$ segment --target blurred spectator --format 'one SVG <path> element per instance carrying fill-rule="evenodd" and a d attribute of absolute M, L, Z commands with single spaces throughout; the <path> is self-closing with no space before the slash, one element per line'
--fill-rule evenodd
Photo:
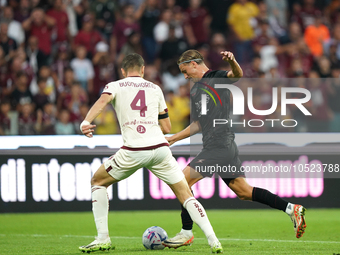
<path fill-rule="evenodd" d="M 303 30 L 307 28 L 310 25 L 314 24 L 316 16 L 318 16 L 323 15 L 321 11 L 315 7 L 315 0 L 304 0 L 302 1 L 303 3 L 301 7 L 297 2 L 295 5 L 295 11 L 292 16 L 291 20 L 294 21 L 298 22 Z"/>
<path fill-rule="evenodd" d="M 290 78 L 294 78 L 307 77 L 308 73 L 306 74 L 304 71 L 301 59 L 299 58 L 293 58 L 291 62 L 288 70 L 289 76 Z"/>
<path fill-rule="evenodd" d="M 205 4 L 207 7 L 211 17 L 211 21 L 210 26 L 212 34 L 213 33 L 225 33 L 227 28 L 226 26 L 225 17 L 228 9 L 231 2 L 229 1 L 214 0 L 210 0 L 205 2 Z"/>
<path fill-rule="evenodd" d="M 76 82 L 72 85 L 70 93 L 68 93 L 65 97 L 63 104 L 65 106 L 64 108 L 68 109 L 72 114 L 79 115 L 80 111 L 80 106 L 87 103 L 88 100 L 86 92 L 83 90 L 79 83 Z"/>
<path fill-rule="evenodd" d="M 285 69 L 283 69 L 285 76 L 290 77 L 297 77 L 301 75 L 308 78 L 308 74 L 312 67 L 314 59 L 312 55 L 303 38 L 299 38 L 295 43 L 288 44 L 285 46 L 286 50 L 285 53 L 286 53 L 284 62 L 286 63 Z M 290 71 L 296 68 L 299 69 L 292 72 Z"/>
<path fill-rule="evenodd" d="M 176 133 L 182 130 L 188 125 L 190 110 L 190 101 L 187 95 L 188 91 L 186 86 L 180 86 L 177 96 L 173 91 L 169 91 L 166 95 L 166 101 L 168 108 L 169 115 L 171 122 L 171 133 Z"/>
<path fill-rule="evenodd" d="M 45 13 L 50 7 L 50 2 L 47 0 L 31 0 L 31 7 L 32 9 L 39 8 L 41 8 Z"/>
<path fill-rule="evenodd" d="M 290 22 L 287 38 L 286 38 L 281 41 L 285 44 L 286 43 L 295 43 L 301 38 L 303 38 L 303 35 L 302 30 L 300 26 L 297 22 L 292 22 L 291 24 Z"/>
<path fill-rule="evenodd" d="M 175 59 L 177 60 L 180 55 L 189 48 L 186 42 L 182 39 L 176 38 L 175 33 L 175 27 L 171 25 L 169 28 L 169 38 L 161 44 L 161 48 L 159 53 L 158 66 L 162 67 L 168 65 L 168 62 Z"/>
<path fill-rule="evenodd" d="M 93 85 L 94 71 L 92 63 L 89 59 L 86 58 L 87 52 L 85 47 L 81 46 L 78 46 L 76 50 L 76 56 L 77 57 L 72 60 L 71 59 L 70 65 L 74 71 L 76 80 L 80 82 L 84 90 L 89 92 L 90 94 L 93 90 Z"/>
<path fill-rule="evenodd" d="M 314 20 L 315 20 L 313 24 L 309 25 L 306 29 L 304 35 L 305 40 L 313 56 L 318 57 L 319 57 L 323 55 L 323 44 L 327 43 L 329 41 L 330 37 L 329 31 L 327 27 L 328 26 L 323 25 L 322 22 L 322 17 L 320 16 L 316 16 Z"/>
<path fill-rule="evenodd" d="M 42 110 L 47 103 L 49 103 L 49 97 L 46 93 L 46 79 L 42 78 L 39 78 L 37 82 L 39 90 L 37 94 L 33 97 L 33 101 L 36 107 L 36 109 L 38 109 Z"/>
<path fill-rule="evenodd" d="M 146 61 L 152 64 L 155 59 L 156 55 L 157 45 L 153 32 L 155 27 L 158 22 L 161 12 L 157 5 L 158 5 L 157 0 L 145 0 L 140 6 L 135 15 L 136 20 L 140 20 L 141 29 L 142 37 L 142 44 L 145 51 Z"/>
<path fill-rule="evenodd" d="M 328 103 L 330 108 L 333 112 L 330 124 L 330 131 L 333 132 L 340 132 L 340 105 L 339 101 L 340 95 L 340 67 L 338 66 L 332 70 L 332 78 L 334 78 L 330 80 L 331 83 L 329 89 L 328 98 L 329 96 Z"/>
<path fill-rule="evenodd" d="M 251 55 L 251 41 L 255 36 L 253 27 L 256 23 L 256 18 L 259 12 L 257 5 L 247 0 L 238 0 L 233 4 L 232 4 L 228 11 L 228 22 L 232 31 L 233 31 L 236 39 L 234 45 L 235 53 L 234 51 L 235 56 L 239 63 L 244 64 L 248 60 L 249 62 Z"/>
<path fill-rule="evenodd" d="M 8 36 L 8 28 L 9 24 L 6 22 L 1 22 L 0 25 L 0 45 L 2 48 L 5 54 L 5 57 L 6 61 L 9 61 L 14 57 L 16 49 L 17 49 L 17 45 L 16 41 Z"/>
<path fill-rule="evenodd" d="M 52 77 L 51 70 L 52 69 L 48 66 L 42 66 L 39 71 L 38 78 L 44 79 L 46 80 L 46 84 L 45 93 L 48 95 L 49 99 L 50 102 L 55 103 L 56 101 L 57 92 L 58 88 L 58 84 L 56 80 Z M 34 91 L 36 91 L 32 94 L 36 94 L 38 90 L 38 85 L 36 82 L 32 82 L 31 85 L 31 92 L 33 89 L 35 86 Z"/>
<path fill-rule="evenodd" d="M 36 117 L 34 113 L 34 107 L 32 103 L 31 103 L 25 102 L 27 103 L 20 104 L 19 107 L 18 131 L 19 136 L 20 135 L 33 135 L 37 134 L 40 127 L 39 126 L 39 122 L 36 122 Z"/>
<path fill-rule="evenodd" d="M 22 22 L 30 17 L 30 11 L 31 5 L 30 0 L 20 0 L 20 2 L 18 8 L 14 9 L 14 19 L 19 22 L 22 23 Z"/>
<path fill-rule="evenodd" d="M 52 65 L 52 75 L 57 82 L 58 80 L 58 84 L 60 85 L 58 88 L 58 92 L 61 93 L 64 89 L 64 85 L 62 85 L 64 80 L 64 71 L 65 69 L 70 67 L 70 54 L 66 44 L 62 44 L 59 46 L 58 53 L 56 59 Z"/>
<path fill-rule="evenodd" d="M 144 79 L 145 79 L 159 85 L 162 89 L 162 87 L 161 81 L 160 74 L 157 67 L 154 65 L 146 65 L 145 68 Z"/>
<path fill-rule="evenodd" d="M 28 79 L 24 72 L 21 71 L 16 74 L 15 83 L 15 88 L 11 94 L 10 96 L 13 110 L 14 109 L 16 109 L 19 104 L 30 104 L 33 102 L 33 98 L 31 93 L 28 87 Z"/>
<path fill-rule="evenodd" d="M 308 132 L 325 132 L 329 131 L 329 125 L 332 118 L 332 114 L 331 110 L 328 105 L 328 92 L 327 85 L 314 70 L 309 73 L 308 85 L 307 89 L 311 92 L 311 102 L 310 100 L 311 105 L 309 109 L 308 109 L 313 116 L 308 116 L 307 121 Z"/>
<path fill-rule="evenodd" d="M 81 0 L 64 0 L 63 3 L 65 7 L 65 10 L 67 14 L 69 22 L 69 26 L 68 27 L 70 34 L 70 36 L 75 37 L 78 32 L 77 17 L 77 13 L 82 13 L 83 11 L 82 7 L 80 6 Z"/>
<path fill-rule="evenodd" d="M 145 0 L 119 0 L 119 1 L 122 7 L 123 6 L 130 5 L 136 10 L 138 9 L 143 2 Z"/>
<path fill-rule="evenodd" d="M 254 49 L 255 53 L 259 53 L 259 52 L 262 47 L 263 46 L 268 45 L 270 40 L 273 36 L 272 31 L 271 33 L 269 23 L 267 19 L 263 19 L 259 20 L 259 29 L 257 30 L 258 34 L 257 35 L 252 42 L 252 45 Z"/>
<path fill-rule="evenodd" d="M 9 135 L 10 133 L 11 123 L 9 115 L 9 113 L 11 109 L 11 105 L 9 100 L 2 100 L 0 104 L 0 135 Z"/>
<path fill-rule="evenodd" d="M 55 22 L 56 20 L 56 25 L 54 29 L 55 37 L 53 41 L 56 43 L 55 47 L 58 48 L 61 43 L 66 43 L 71 40 L 70 39 L 70 35 L 68 27 L 69 23 L 68 16 L 66 12 L 63 7 L 63 3 L 62 0 L 54 0 L 53 3 L 53 8 L 49 10 L 48 10 L 46 14 L 50 17 L 54 18 Z"/>
<path fill-rule="evenodd" d="M 74 73 L 72 69 L 73 68 L 67 67 L 69 68 L 65 68 L 63 74 L 64 79 L 60 81 L 62 82 L 62 87 L 63 88 L 60 92 L 58 96 L 57 103 L 57 109 L 60 110 L 67 107 L 68 106 L 64 105 L 65 98 L 66 98 L 69 93 L 70 95 L 72 85 L 75 83 Z"/>
<path fill-rule="evenodd" d="M 129 5 L 124 6 L 122 10 L 122 19 L 116 22 L 114 26 L 112 36 L 110 41 L 111 53 L 111 59 L 115 59 L 116 58 L 116 54 L 118 54 L 123 46 L 127 41 L 128 37 L 131 33 L 131 31 L 141 32 L 140 31 L 140 26 L 138 22 L 136 21 L 134 13 L 134 9 L 133 5 L 129 4 Z"/>
<path fill-rule="evenodd" d="M 17 56 L 12 60 L 11 64 L 8 69 L 6 74 L 4 75 L 4 79 L 2 80 L 0 84 L 2 88 L 2 96 L 5 97 L 10 95 L 14 89 L 14 85 L 16 78 L 17 74 L 20 72 L 24 72 L 28 78 L 27 82 L 27 86 L 31 81 L 33 77 L 33 73 L 30 71 L 32 71 L 29 67 L 24 65 L 24 62 L 21 57 Z"/>
<path fill-rule="evenodd" d="M 118 5 L 116 0 L 94 0 L 96 1 L 92 1 L 91 6 L 90 5 L 91 10 L 95 15 L 96 22 L 96 26 L 107 42 L 110 39 L 118 10 Z"/>
<path fill-rule="evenodd" d="M 75 78 L 73 69 L 70 67 L 68 67 L 64 69 L 64 73 L 63 78 L 64 78 L 62 83 L 63 85 L 63 89 L 62 91 L 70 92 L 71 90 L 71 88 L 75 81 Z"/>
<path fill-rule="evenodd" d="M 7 62 L 5 58 L 5 54 L 3 49 L 1 45 L 0 47 L 0 99 L 6 95 L 10 94 L 8 93 L 10 92 L 6 92 L 7 88 L 6 79 L 8 71 L 8 67 Z"/>
<path fill-rule="evenodd" d="M 165 10 L 164 10 L 161 16 L 161 19 L 154 28 L 154 31 L 153 31 L 156 41 L 160 44 L 167 40 L 169 37 L 169 31 L 170 25 L 172 21 L 173 16 L 173 12 L 171 10 L 167 9 Z M 175 37 L 177 38 L 181 38 L 183 34 L 182 28 L 175 28 Z"/>
<path fill-rule="evenodd" d="M 334 42 L 330 44 L 328 51 L 328 56 L 331 63 L 332 68 L 333 66 L 335 67 L 340 65 L 340 61 L 338 57 L 337 56 L 337 47 L 338 45 Z"/>
<path fill-rule="evenodd" d="M 276 20 L 276 21 L 280 27 L 285 28 L 287 27 L 287 6 L 288 8 L 287 1 L 285 0 L 265 0 L 266 6 L 267 4 L 267 9 L 268 15 L 270 20 Z"/>
<path fill-rule="evenodd" d="M 74 128 L 77 134 L 82 134 L 82 133 L 79 127 L 81 123 L 85 118 L 89 110 L 89 106 L 86 104 L 81 104 L 79 108 L 79 112 L 77 113 L 72 113 L 71 111 L 71 119 L 70 119 L 74 126 Z"/>
<path fill-rule="evenodd" d="M 40 134 L 43 135 L 54 135 L 56 134 L 55 130 L 56 118 L 56 113 L 57 113 L 55 105 L 51 103 L 48 103 L 44 105 L 43 110 L 44 111 L 38 110 L 37 113 L 40 123 Z"/>
<path fill-rule="evenodd" d="M 174 91 L 176 94 L 178 91 L 180 86 L 186 84 L 187 82 L 184 76 L 180 71 L 176 62 L 176 60 L 171 61 L 173 62 L 168 62 L 168 65 L 165 71 L 162 76 L 162 82 L 165 90 L 172 91 Z"/>
<path fill-rule="evenodd" d="M 215 33 L 212 37 L 210 44 L 209 54 L 207 59 L 209 60 L 210 64 L 212 70 L 218 70 L 222 61 L 220 52 L 223 51 L 227 48 L 226 41 L 226 40 L 223 34 L 221 33 Z"/>
<path fill-rule="evenodd" d="M 140 33 L 132 30 L 129 35 L 127 41 L 123 46 L 119 54 L 117 61 L 118 66 L 120 66 L 122 61 L 126 55 L 133 53 L 137 53 L 141 55 L 143 54 L 141 41 L 141 37 Z"/>
<path fill-rule="evenodd" d="M 258 17 L 258 21 L 265 20 L 268 22 L 270 36 L 274 36 L 278 38 L 280 40 L 285 37 L 286 37 L 286 25 L 281 25 L 279 21 L 277 16 L 273 15 L 272 16 L 270 11 L 268 11 L 268 7 L 267 2 L 271 2 L 270 1 L 267 0 L 266 2 L 262 1 L 258 3 L 259 13 Z M 279 1 L 280 1 L 286 2 L 286 0 L 275 0 L 270 3 L 275 2 L 280 5 Z M 286 14 L 285 10 L 281 11 L 285 13 L 286 16 Z"/>
<path fill-rule="evenodd" d="M 64 109 L 59 113 L 58 120 L 55 125 L 55 130 L 57 135 L 71 135 L 75 134 L 75 132 L 74 127 L 70 121 L 70 112 L 66 109 Z"/>
<path fill-rule="evenodd" d="M 14 10 L 16 10 L 18 7 L 19 2 L 16 0 L 2 0 L 4 6 L 5 5 L 9 6 Z"/>
<path fill-rule="evenodd" d="M 95 102 L 97 100 L 104 88 L 107 83 L 114 81 L 115 77 L 115 75 L 114 64 L 110 61 L 109 50 L 109 46 L 103 42 L 99 42 L 96 47 L 96 53 L 93 58 L 94 72 L 94 76 L 93 89 L 92 93 L 89 94 L 91 104 Z"/>
<path fill-rule="evenodd" d="M 201 45 L 208 42 L 208 40 L 210 32 L 210 28 L 211 18 L 206 8 L 201 6 L 201 0 L 189 0 L 189 8 L 185 11 L 187 24 L 192 30 L 194 38 L 195 44 Z"/>
<path fill-rule="evenodd" d="M 340 7 L 340 1 L 338 0 L 332 0 L 330 4 L 325 8 L 325 13 L 329 20 L 330 25 L 331 24 L 334 24 L 339 23 L 340 19 L 340 11 L 339 13 Z"/>
<path fill-rule="evenodd" d="M 14 39 L 19 46 L 23 44 L 25 40 L 25 36 L 21 23 L 15 20 L 13 20 L 13 10 L 10 6 L 6 6 L 3 11 L 3 15 L 4 21 L 8 23 L 8 37 Z"/>
<path fill-rule="evenodd" d="M 46 56 L 38 47 L 38 38 L 35 36 L 30 36 L 28 40 L 27 45 L 26 51 L 27 57 L 28 62 L 32 68 L 35 74 L 37 74 L 39 69 L 44 65 L 47 65 L 47 60 Z"/>
<path fill-rule="evenodd" d="M 70 8 L 73 8 L 75 12 L 76 17 L 77 33 L 82 29 L 84 23 L 84 17 L 89 14 L 89 1 L 87 0 L 72 0 L 73 6 Z M 94 18 L 93 15 L 92 18 Z"/>
<path fill-rule="evenodd" d="M 100 135 L 104 135 L 115 134 L 119 133 L 118 123 L 116 117 L 116 116 L 111 105 L 106 105 L 103 111 L 96 119 L 94 123 L 95 123 L 96 127 L 96 134 Z"/>
<path fill-rule="evenodd" d="M 185 16 L 186 16 L 184 12 L 181 11 L 183 10 L 179 8 L 181 7 L 175 6 L 173 10 L 173 15 L 172 19 L 171 24 L 175 28 L 176 38 L 179 38 L 185 40 L 189 43 L 193 43 L 191 44 L 194 45 L 193 42 L 191 42 L 194 38 L 193 32 L 188 25 L 187 21 Z M 183 33 L 187 32 L 186 33 L 186 34 Z M 191 36 L 192 38 L 189 37 Z M 189 31 L 189 35 L 188 33 Z"/>
<path fill-rule="evenodd" d="M 321 78 L 330 78 L 331 76 L 331 63 L 329 59 L 327 57 L 323 56 L 318 59 L 317 58 L 313 69 L 317 72 L 318 76 Z"/>
<path fill-rule="evenodd" d="M 333 27 L 332 36 L 331 40 L 325 43 L 325 53 L 329 55 L 327 56 L 333 56 L 332 58 L 332 62 L 338 62 L 333 58 L 336 57 L 338 61 L 339 59 L 340 61 L 340 22 L 339 24 L 335 24 Z M 331 48 L 332 46 L 332 50 Z"/>
<path fill-rule="evenodd" d="M 261 71 L 260 67 L 261 65 L 261 57 L 258 55 L 254 55 L 253 59 L 252 60 L 251 65 L 245 66 L 247 67 L 243 69 L 245 79 L 246 78 L 258 78 Z"/>
<path fill-rule="evenodd" d="M 77 49 L 79 46 L 83 46 L 86 48 L 88 56 L 91 58 L 95 53 L 95 46 L 96 46 L 98 42 L 102 41 L 102 39 L 100 33 L 94 29 L 94 21 L 93 17 L 89 14 L 86 14 L 83 19 L 83 24 L 82 28 L 75 37 L 74 40 L 73 51 L 77 53 Z"/>
<path fill-rule="evenodd" d="M 32 12 L 29 18 L 25 20 L 22 24 L 24 30 L 28 32 L 30 36 L 35 36 L 38 38 L 39 46 L 38 44 L 39 49 L 43 51 L 47 56 L 49 56 L 51 52 L 51 45 L 52 47 L 51 40 L 52 30 L 56 23 L 55 19 L 49 16 L 44 13 L 43 9 L 37 8 L 32 11 Z"/>
<path fill-rule="evenodd" d="M 283 47 L 278 44 L 278 40 L 274 37 L 272 37 L 271 39 L 270 37 L 268 44 L 261 47 L 259 53 L 261 57 L 261 62 L 260 67 L 261 71 L 265 72 L 265 73 L 269 72 L 272 68 L 277 68 L 279 63 L 277 55 L 283 53 L 284 49 Z"/>

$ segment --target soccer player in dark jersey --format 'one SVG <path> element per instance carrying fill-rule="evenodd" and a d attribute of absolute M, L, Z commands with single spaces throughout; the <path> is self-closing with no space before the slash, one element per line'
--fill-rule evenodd
<path fill-rule="evenodd" d="M 179 68 L 184 75 L 186 79 L 190 79 L 195 82 L 190 91 L 192 122 L 187 128 L 172 136 L 167 138 L 170 145 L 178 141 L 202 131 L 203 143 L 203 149 L 190 163 L 183 171 L 187 181 L 190 187 L 197 182 L 205 177 L 210 177 L 214 174 L 207 172 L 196 172 L 195 169 L 204 169 L 205 166 L 214 166 L 214 165 L 235 167 L 240 170 L 241 162 L 238 155 L 237 145 L 234 141 L 235 134 L 229 129 L 228 125 L 217 125 L 213 127 L 213 119 L 229 119 L 230 101 L 230 91 L 227 89 L 215 89 L 214 86 L 218 79 L 224 78 L 224 84 L 229 84 L 235 82 L 243 76 L 243 71 L 235 59 L 233 53 L 226 51 L 221 52 L 222 59 L 230 64 L 232 70 L 228 71 L 212 71 L 205 64 L 202 56 L 197 50 L 188 50 L 182 54 L 178 61 Z M 302 237 L 306 227 L 304 216 L 306 210 L 303 206 L 289 203 L 278 196 L 267 190 L 251 186 L 246 182 L 244 174 L 240 171 L 233 173 L 225 173 L 219 175 L 228 186 L 241 200 L 255 201 L 286 212 L 290 217 L 293 223 L 296 236 L 298 238 Z M 164 245 L 171 248 L 176 248 L 182 246 L 192 244 L 194 237 L 192 231 L 193 222 L 190 217 L 187 211 L 182 206 L 182 230 L 174 237 L 165 241 Z M 221 104 L 216 104 L 208 96 L 216 91 L 221 99 Z M 208 114 L 202 114 L 202 94 L 204 94 L 207 102 L 205 110 Z"/>

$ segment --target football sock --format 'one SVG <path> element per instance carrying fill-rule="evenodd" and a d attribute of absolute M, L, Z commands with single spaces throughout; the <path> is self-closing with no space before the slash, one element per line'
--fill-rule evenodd
<path fill-rule="evenodd" d="M 203 207 L 194 197 L 190 197 L 183 203 L 183 207 L 186 208 L 194 222 L 199 226 L 206 236 L 210 245 L 215 241 L 219 241 L 218 240 L 211 225 L 204 208 Z"/>
<path fill-rule="evenodd" d="M 285 212 L 288 204 L 288 202 L 284 200 L 283 199 L 267 190 L 256 187 L 253 188 L 252 197 L 252 201 L 255 201 L 260 203 L 265 204 L 273 208 L 281 210 Z"/>
<path fill-rule="evenodd" d="M 186 230 L 182 229 L 181 232 L 183 235 L 189 238 L 191 238 L 193 235 L 192 230 Z"/>
<path fill-rule="evenodd" d="M 294 210 L 294 204 L 288 203 L 286 208 L 285 211 L 288 215 L 292 214 Z"/>
<path fill-rule="evenodd" d="M 181 214 L 182 224 L 182 229 L 185 230 L 192 230 L 193 226 L 193 222 L 188 212 L 183 206 L 182 204 L 181 206 L 182 210 Z"/>
<path fill-rule="evenodd" d="M 98 234 L 98 240 L 105 240 L 109 237 L 108 226 L 108 218 L 109 202 L 106 187 L 102 186 L 92 186 L 91 190 L 92 194 L 92 209 Z"/>

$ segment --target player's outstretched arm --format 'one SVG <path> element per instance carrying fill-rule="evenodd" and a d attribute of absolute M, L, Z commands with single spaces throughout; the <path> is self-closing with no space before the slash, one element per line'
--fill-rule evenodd
<path fill-rule="evenodd" d="M 220 54 L 222 55 L 222 59 L 230 64 L 231 68 L 231 71 L 228 72 L 227 77 L 232 79 L 233 78 L 237 79 L 243 77 L 243 71 L 242 69 L 236 60 L 232 52 L 226 51 L 222 51 Z"/>
<path fill-rule="evenodd" d="M 102 94 L 101 96 L 91 108 L 87 114 L 84 121 L 81 123 L 80 128 L 81 132 L 85 135 L 90 138 L 93 137 L 93 133 L 91 133 L 95 130 L 93 128 L 97 126 L 95 125 L 91 125 L 91 123 L 103 110 L 107 104 L 113 100 L 113 95 L 111 94 Z"/>
<path fill-rule="evenodd" d="M 197 121 L 193 121 L 188 127 L 181 131 L 170 137 L 166 137 L 166 138 L 170 145 L 171 145 L 180 140 L 184 139 L 193 135 L 199 132 L 200 132 L 201 128 L 199 122 Z"/>

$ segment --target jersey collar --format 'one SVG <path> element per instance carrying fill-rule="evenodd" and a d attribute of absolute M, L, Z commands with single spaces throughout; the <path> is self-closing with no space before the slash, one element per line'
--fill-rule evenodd
<path fill-rule="evenodd" d="M 212 73 L 212 69 L 210 69 L 205 73 L 204 74 L 202 78 L 205 78 L 211 71 Z"/>

